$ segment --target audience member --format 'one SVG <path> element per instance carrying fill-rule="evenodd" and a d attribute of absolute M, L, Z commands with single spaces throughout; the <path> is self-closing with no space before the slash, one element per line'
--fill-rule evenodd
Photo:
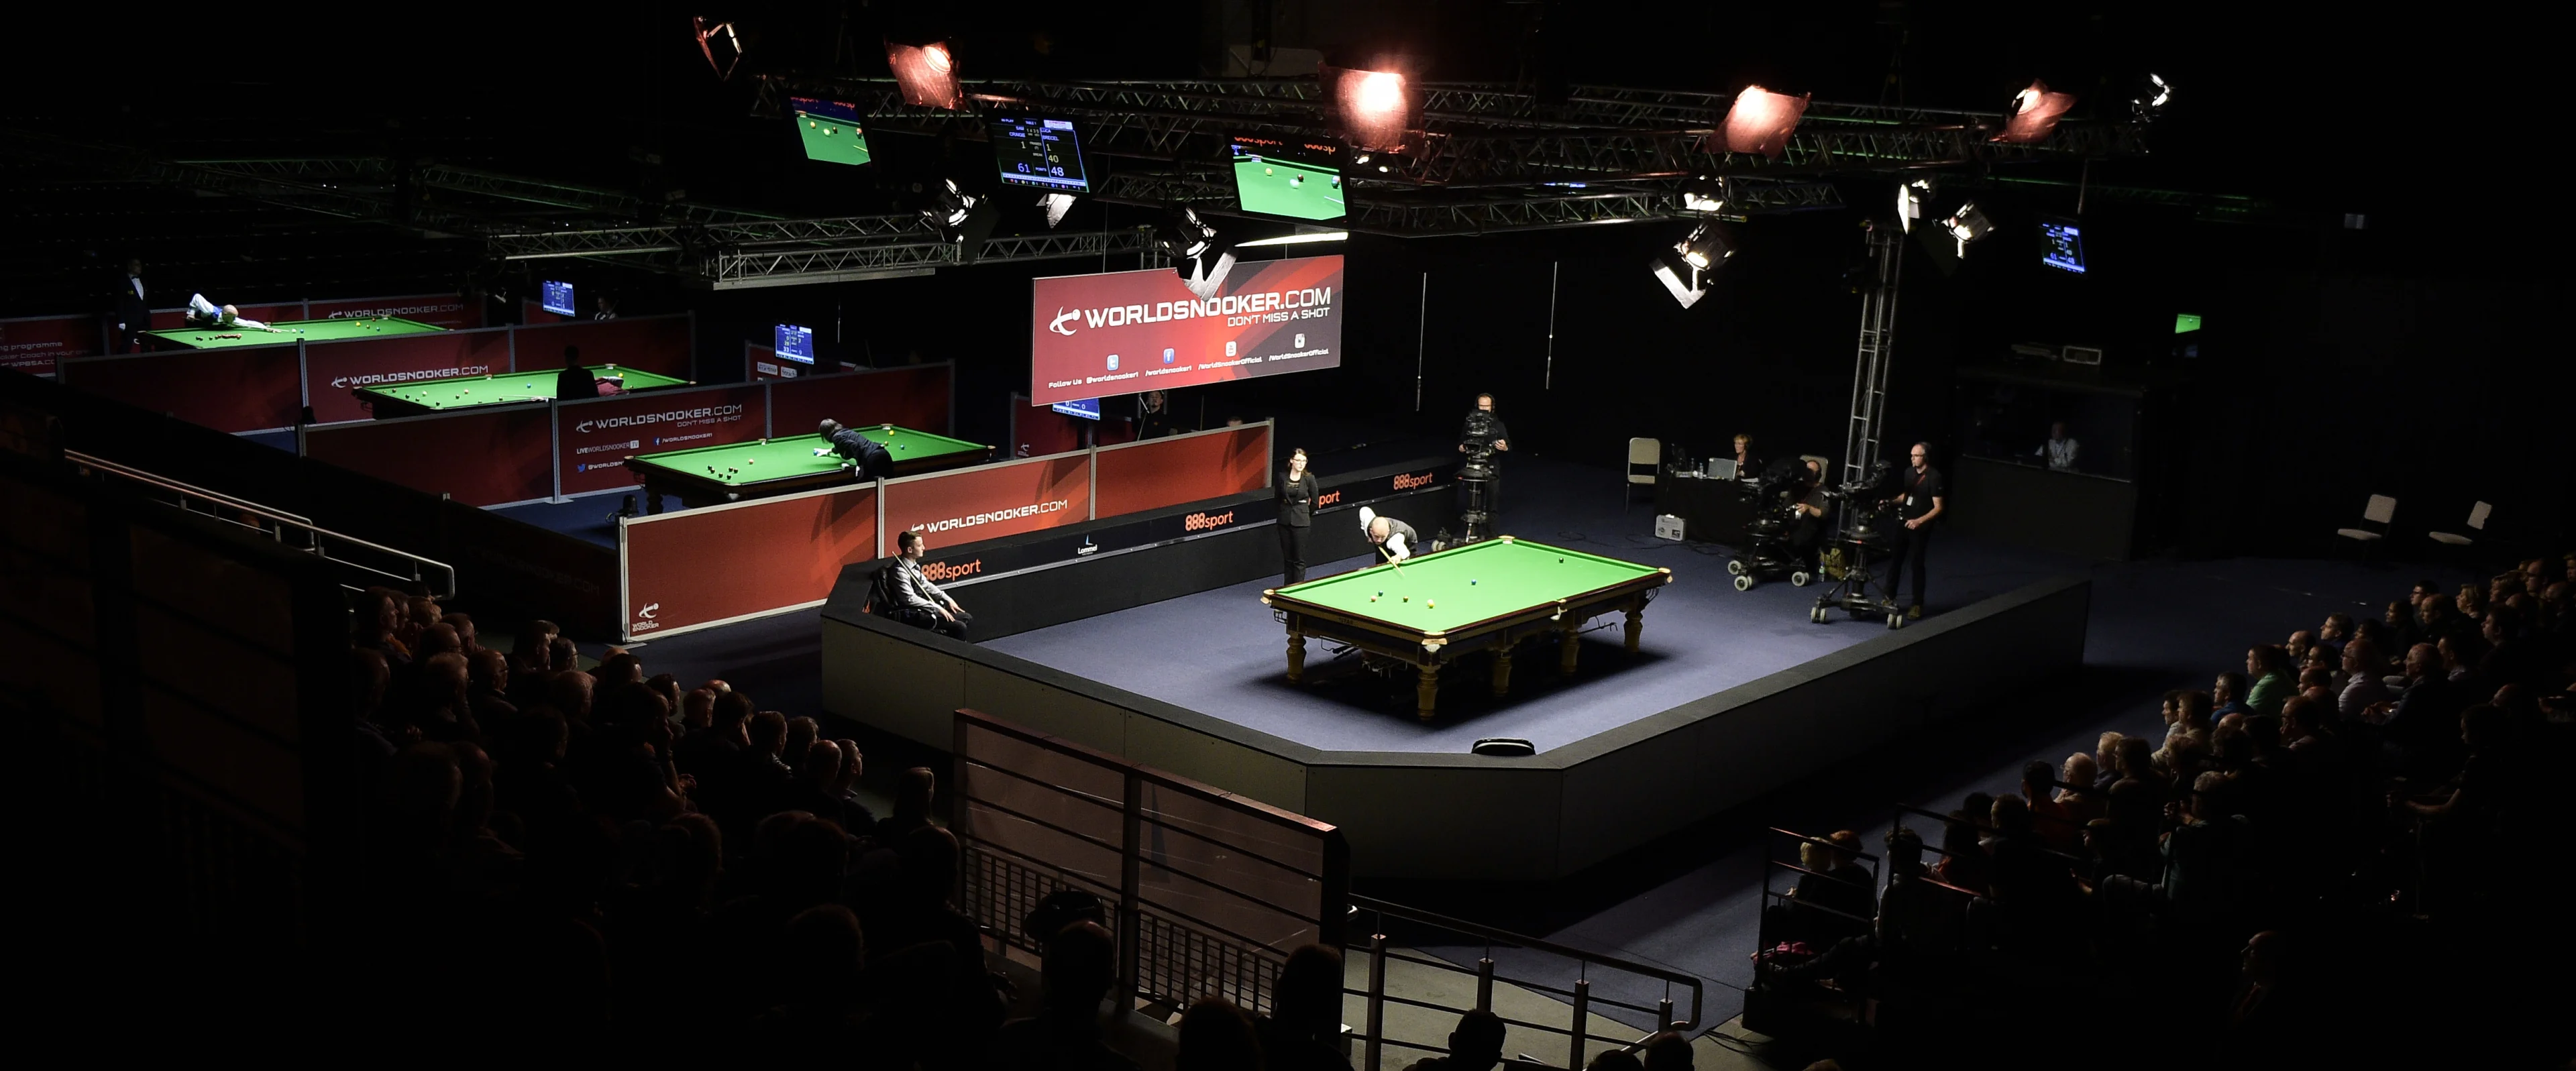
<path fill-rule="evenodd" d="M 1174 1071 L 1266 1071 L 1250 1017 L 1224 997 L 1210 995 L 1195 1001 L 1183 1014 L 1177 1028 L 1177 1043 L 1173 1065 Z"/>
<path fill-rule="evenodd" d="M 1462 1015 L 1457 1026 L 1449 1035 L 1447 1055 L 1419 1060 L 1410 1065 L 1407 1071 L 1489 1071 L 1501 1062 L 1506 1030 L 1505 1022 L 1491 1011 L 1471 1010 Z"/>

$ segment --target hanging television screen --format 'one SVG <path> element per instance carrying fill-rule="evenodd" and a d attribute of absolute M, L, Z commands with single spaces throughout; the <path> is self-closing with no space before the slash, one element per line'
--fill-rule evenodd
<path fill-rule="evenodd" d="M 544 281 L 542 285 L 541 307 L 546 311 L 565 316 L 578 316 L 573 284 L 563 281 Z"/>
<path fill-rule="evenodd" d="M 992 116 L 989 126 L 990 141 L 1003 183 L 1069 193 L 1090 193 L 1074 122 L 1068 119 L 1023 115 Z"/>
<path fill-rule="evenodd" d="M 1346 214 L 1342 165 L 1344 149 L 1338 142 L 1308 138 L 1289 139 L 1265 135 L 1235 135 L 1231 140 L 1232 161 L 1239 205 L 1244 212 L 1309 220 L 1340 219 Z"/>
<path fill-rule="evenodd" d="M 1052 411 L 1062 414 L 1096 421 L 1101 419 L 1101 406 L 1099 397 L 1057 402 L 1051 404 Z"/>
<path fill-rule="evenodd" d="M 855 105 L 813 98 L 789 97 L 791 113 L 808 160 L 855 166 L 868 164 L 872 157 Z"/>
<path fill-rule="evenodd" d="M 2075 220 L 2059 219 L 2046 219 L 2041 222 L 2043 261 L 2045 265 L 2075 274 L 2085 274 L 2087 269 L 2081 239 L 2080 225 Z"/>
<path fill-rule="evenodd" d="M 778 358 L 809 365 L 814 363 L 812 328 L 787 324 L 774 325 L 774 351 Z"/>

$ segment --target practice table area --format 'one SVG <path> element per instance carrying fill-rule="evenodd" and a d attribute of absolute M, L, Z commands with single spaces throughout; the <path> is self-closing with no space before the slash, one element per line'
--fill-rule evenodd
<path fill-rule="evenodd" d="M 1637 651 L 1644 607 L 1655 589 L 1672 582 L 1670 570 L 1504 537 L 1265 592 L 1262 601 L 1280 616 L 1288 631 L 1288 679 L 1303 680 L 1307 636 L 1338 641 L 1417 668 L 1417 714 L 1427 722 L 1434 714 L 1440 668 L 1474 652 L 1492 654 L 1492 691 L 1497 697 L 1508 692 L 1512 649 L 1523 641 L 1555 632 L 1561 644 L 1561 671 L 1574 672 L 1579 628 L 1590 618 L 1612 610 L 1625 611 L 1625 650 Z"/>
<path fill-rule="evenodd" d="M 560 368 L 542 371 L 471 376 L 356 389 L 352 392 L 378 419 L 446 412 L 477 407 L 554 400 Z M 588 367 L 594 378 L 620 381 L 626 393 L 683 386 L 691 382 L 680 378 L 607 364 Z"/>
<path fill-rule="evenodd" d="M 837 456 L 815 457 L 813 451 L 826 445 L 819 434 L 797 436 L 628 456 L 625 464 L 647 491 L 647 512 L 660 512 L 661 495 L 679 497 L 685 507 L 696 507 L 856 483 L 856 472 Z M 893 459 L 893 475 L 901 476 L 974 464 L 989 459 L 993 447 L 911 429 L 883 425 L 856 429 L 865 437 L 886 446 Z"/>
<path fill-rule="evenodd" d="M 272 345 L 301 341 L 333 341 L 441 331 L 437 326 L 399 318 L 358 319 L 338 318 L 318 320 L 277 322 L 269 324 L 275 331 L 219 327 L 187 327 L 140 332 L 152 341 L 149 347 L 200 349 Z"/>

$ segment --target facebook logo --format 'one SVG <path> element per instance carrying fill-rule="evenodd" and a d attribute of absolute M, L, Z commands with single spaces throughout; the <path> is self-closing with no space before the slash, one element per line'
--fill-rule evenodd
<path fill-rule="evenodd" d="M 1107 369 L 1111 371 L 1116 371 L 1119 366 L 1119 355 L 1113 354 L 1107 356 Z"/>
<path fill-rule="evenodd" d="M 1237 341 L 1230 340 L 1225 343 L 1224 351 L 1226 356 L 1231 357 L 1237 355 Z"/>
<path fill-rule="evenodd" d="M 1174 364 L 1176 357 L 1176 350 L 1173 348 L 1167 348 L 1163 351 L 1162 360 L 1165 365 Z"/>

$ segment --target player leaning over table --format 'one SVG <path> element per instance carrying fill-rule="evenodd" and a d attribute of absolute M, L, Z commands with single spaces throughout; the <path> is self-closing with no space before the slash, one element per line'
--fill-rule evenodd
<path fill-rule="evenodd" d="M 836 454 L 857 468 L 861 480 L 876 480 L 891 475 L 892 463 L 891 453 L 884 445 L 866 437 L 857 430 L 845 427 L 835 420 L 826 418 L 819 423 L 818 431 L 827 445 L 814 450 L 817 457 Z"/>
<path fill-rule="evenodd" d="M 1420 537 L 1413 527 L 1399 520 L 1376 514 L 1371 508 L 1364 506 L 1360 508 L 1360 520 L 1368 540 L 1384 560 L 1398 563 L 1411 557 Z"/>
<path fill-rule="evenodd" d="M 217 307 L 201 294 L 192 294 L 187 307 L 186 322 L 188 326 L 195 327 L 254 330 L 281 334 L 279 329 L 262 322 L 241 317 L 236 306 L 228 304 Z"/>

